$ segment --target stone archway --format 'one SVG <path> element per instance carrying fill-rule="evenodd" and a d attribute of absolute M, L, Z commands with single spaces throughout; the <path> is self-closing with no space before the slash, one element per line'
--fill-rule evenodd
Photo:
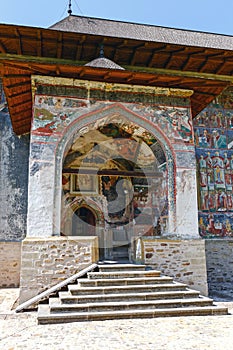
<path fill-rule="evenodd" d="M 91 201 L 98 204 L 104 218 L 104 224 L 99 232 L 100 244 L 104 258 L 129 258 L 130 248 L 133 242 L 141 235 L 160 235 L 167 230 L 169 222 L 169 210 L 167 197 L 168 189 L 168 171 L 166 155 L 160 142 L 147 130 L 123 116 L 119 114 L 110 114 L 98 120 L 96 124 L 91 123 L 82 128 L 66 153 L 63 164 L 63 186 L 62 209 L 78 198 L 82 201 Z M 66 210 L 62 211 L 62 221 L 66 222 Z M 90 234 L 90 228 L 87 224 L 86 229 L 86 235 Z M 82 222 L 79 226 L 82 232 L 85 228 Z M 66 232 L 66 235 L 74 234 L 72 230 Z M 78 235 L 84 235 L 84 232 L 76 233 Z"/>
<path fill-rule="evenodd" d="M 122 118 L 127 122 L 129 128 L 136 124 L 139 130 L 148 134 L 156 141 L 153 145 L 153 152 L 163 154 L 167 168 L 167 192 L 169 192 L 169 196 L 167 198 L 167 204 L 168 212 L 166 225 L 170 232 L 175 225 L 175 168 L 173 164 L 173 157 L 171 147 L 169 142 L 160 130 L 151 123 L 136 115 L 119 104 L 115 104 L 115 105 L 100 111 L 96 111 L 93 115 L 85 117 L 85 116 L 77 121 L 71 127 L 67 129 L 62 140 L 57 149 L 57 159 L 58 161 L 56 174 L 60 175 L 63 166 L 60 161 L 62 152 L 64 155 L 64 160 L 68 154 L 70 157 L 69 151 L 77 139 L 77 143 L 85 139 L 85 136 L 91 128 L 101 127 L 101 124 L 104 124 L 104 119 L 108 118 L 108 126 L 112 123 L 113 120 L 118 120 Z M 59 192 L 57 199 L 55 200 L 56 204 L 59 203 Z M 56 182 L 59 187 L 59 178 L 58 176 Z M 102 142 L 107 142 L 103 138 Z M 146 125 L 148 129 L 144 129 Z M 91 140 L 95 140 L 93 136 Z M 57 226 L 60 224 L 57 221 Z"/>

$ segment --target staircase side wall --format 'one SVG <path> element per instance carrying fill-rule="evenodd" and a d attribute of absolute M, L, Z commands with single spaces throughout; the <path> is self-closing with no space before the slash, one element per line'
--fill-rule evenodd
<path fill-rule="evenodd" d="M 53 286 L 80 271 L 98 260 L 98 237 L 67 237 L 33 238 L 31 237 L 24 240 L 22 244 L 22 257 L 20 283 L 20 304 L 26 301 Z"/>
<path fill-rule="evenodd" d="M 207 276 L 206 268 L 205 245 L 204 240 L 177 240 L 155 239 L 148 239 L 144 238 L 142 244 L 142 250 L 143 252 L 142 257 L 144 260 L 145 264 L 159 270 L 164 274 L 173 277 L 176 281 L 186 283 L 191 288 L 198 290 L 203 295 L 208 295 Z"/>
<path fill-rule="evenodd" d="M 233 296 L 232 286 L 233 280 L 233 239 L 209 239 L 205 241 L 207 267 L 208 282 L 209 292 L 214 298 L 220 296 L 232 300 Z"/>

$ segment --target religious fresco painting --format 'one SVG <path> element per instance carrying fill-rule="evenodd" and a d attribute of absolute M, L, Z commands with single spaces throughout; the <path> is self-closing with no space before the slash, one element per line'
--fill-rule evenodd
<path fill-rule="evenodd" d="M 60 229 L 59 233 L 64 236 L 95 233 L 99 238 L 100 245 L 106 245 L 106 237 L 125 237 L 124 240 L 143 235 L 148 236 L 163 236 L 176 226 L 176 171 L 178 162 L 181 175 L 188 165 L 195 175 L 195 160 L 194 137 L 189 98 L 192 92 L 184 90 L 174 92 L 162 89 L 152 88 L 145 93 L 144 87 L 134 87 L 134 93 L 131 93 L 132 87 L 105 83 L 76 81 L 75 86 L 70 86 L 70 81 L 56 79 L 35 77 L 36 93 L 34 97 L 34 106 L 31 139 L 31 173 L 35 174 L 40 169 L 52 166 L 56 168 L 55 188 L 59 190 L 60 182 L 59 174 L 62 174 L 62 192 L 60 214 Z M 80 218 L 86 222 L 85 228 Z M 61 192 L 57 190 L 57 199 Z M 38 149 L 42 152 L 38 156 Z"/>
<path fill-rule="evenodd" d="M 229 237 L 233 237 L 233 92 L 229 89 L 228 92 L 222 95 L 194 119 L 194 130 L 197 164 L 198 197 L 199 213 L 199 231 L 201 236 L 206 238 Z"/>
<path fill-rule="evenodd" d="M 66 216 L 75 196 L 80 195 L 83 199 L 83 203 L 88 199 L 95 200 L 100 211 L 103 211 L 105 224 L 115 229 L 120 225 L 127 225 L 134 222 L 134 230 L 142 230 L 148 235 L 153 235 L 152 225 L 155 231 L 157 225 L 152 218 L 158 218 L 163 210 L 163 222 L 167 214 L 167 173 L 166 158 L 161 146 L 156 148 L 158 152 L 154 153 L 152 147 L 157 141 L 153 135 L 143 128 L 128 121 L 124 116 L 116 115 L 101 118 L 96 122 L 88 125 L 80 131 L 70 148 L 64 160 L 64 170 L 68 173 L 63 175 L 63 189 L 65 196 L 64 216 Z M 144 174 L 148 172 L 157 172 L 157 178 L 147 178 Z M 75 170 L 84 172 L 86 174 L 73 174 L 69 175 L 69 171 Z M 141 173 L 142 177 L 133 177 L 134 172 Z M 71 190 L 68 196 L 69 186 Z M 62 228 L 63 233 L 67 230 Z M 162 230 L 157 228 L 158 233 Z M 88 178 L 93 180 L 88 182 Z"/>

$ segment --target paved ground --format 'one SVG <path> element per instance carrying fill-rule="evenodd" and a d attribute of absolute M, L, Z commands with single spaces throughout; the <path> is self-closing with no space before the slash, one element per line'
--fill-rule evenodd
<path fill-rule="evenodd" d="M 0 350 L 7 350 L 19 349 L 28 350 L 56 350 L 134 350 L 206 350 L 233 350 L 233 302 L 221 302 L 220 304 L 228 306 L 230 314 L 226 316 L 181 317 L 111 321 L 80 322 L 75 323 L 54 325 L 37 325 L 36 312 L 18 313 L 17 315 L 14 311 L 19 290 L 17 289 L 0 289 Z"/>

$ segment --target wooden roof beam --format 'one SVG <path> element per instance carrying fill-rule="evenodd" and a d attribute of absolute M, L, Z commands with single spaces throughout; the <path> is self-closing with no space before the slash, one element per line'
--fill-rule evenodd
<path fill-rule="evenodd" d="M 147 82 L 148 84 L 152 84 L 157 82 L 159 78 L 160 77 L 157 76 L 153 77 L 154 78 L 148 80 Z"/>
<path fill-rule="evenodd" d="M 11 79 L 26 78 L 30 77 L 28 74 L 6 74 L 5 73 L 4 78 L 8 79 L 6 78 Z"/>
<path fill-rule="evenodd" d="M 20 81 L 16 83 L 12 84 L 11 83 L 9 84 L 4 82 L 4 87 L 8 89 L 12 88 L 11 89 L 17 88 L 23 86 L 27 86 L 29 83 L 28 79 L 27 81 Z"/>
<path fill-rule="evenodd" d="M 173 56 L 173 53 L 169 53 L 169 54 L 166 60 L 163 65 L 164 70 L 165 69 L 168 69 L 169 64 L 172 60 Z"/>
<path fill-rule="evenodd" d="M 7 53 L 6 47 L 4 45 L 0 40 L 0 52 L 3 53 Z"/>
<path fill-rule="evenodd" d="M 131 56 L 130 65 L 134 65 L 136 60 L 137 50 L 138 49 L 134 50 L 133 54 Z"/>
<path fill-rule="evenodd" d="M 104 76 L 104 79 L 106 79 L 110 78 L 111 74 L 111 71 L 107 72 Z"/>
<path fill-rule="evenodd" d="M 14 108 L 18 106 L 27 105 L 30 103 L 31 106 L 32 100 L 30 95 L 30 98 L 26 100 L 21 101 L 17 103 L 11 103 L 9 99 L 8 102 L 9 108 Z"/>
<path fill-rule="evenodd" d="M 209 62 L 212 58 L 217 58 L 219 55 L 219 53 L 215 53 L 217 54 L 207 54 L 205 59 L 201 65 L 199 67 L 198 72 L 203 72 L 205 69 L 205 67 Z M 223 63 L 225 60 L 224 58 Z M 217 61 L 219 61 L 218 59 Z"/>
<path fill-rule="evenodd" d="M 13 71 L 17 71 L 20 70 L 24 72 L 28 71 L 31 75 L 31 69 L 28 64 L 28 66 L 27 66 L 19 62 L 8 62 L 3 65 L 8 69 L 13 72 Z"/>
<path fill-rule="evenodd" d="M 138 49 L 148 46 L 148 43 L 145 43 L 138 45 L 135 47 L 134 46 L 133 54 L 131 56 L 130 64 L 133 65 L 135 64 L 136 58 L 138 51 Z"/>
<path fill-rule="evenodd" d="M 206 69 L 205 68 L 209 61 L 209 59 L 207 56 L 204 61 L 203 61 L 199 67 L 198 72 L 202 72 Z"/>
<path fill-rule="evenodd" d="M 128 46 L 128 42 L 130 41 L 127 40 L 123 40 L 121 43 L 116 46 L 117 48 L 118 49 L 119 49 L 125 46 Z"/>
<path fill-rule="evenodd" d="M 175 55 L 181 52 L 183 52 L 187 49 L 186 48 L 182 48 L 182 49 L 173 50 L 169 53 L 169 57 L 168 58 L 163 66 L 165 69 L 169 69 L 172 63 L 173 59 L 173 57 L 177 56 Z"/>
<path fill-rule="evenodd" d="M 223 72 L 225 67 L 226 62 L 226 58 L 224 61 L 220 63 L 215 72 L 215 74 L 221 74 L 222 70 Z"/>
<path fill-rule="evenodd" d="M 19 96 L 23 98 L 23 96 L 30 94 L 31 96 L 31 88 L 23 92 L 11 92 L 13 93 L 9 92 L 12 90 L 10 89 L 9 88 L 8 96 L 9 98 L 13 98 Z"/>
<path fill-rule="evenodd" d="M 194 55 L 197 55 L 205 53 L 206 50 L 200 50 L 198 51 L 189 53 L 187 59 L 186 59 L 181 67 L 181 70 L 186 70 L 190 62 L 190 61 Z"/>
<path fill-rule="evenodd" d="M 81 69 L 80 73 L 79 71 L 79 76 L 82 77 L 85 75 L 86 71 L 85 69 Z"/>
<path fill-rule="evenodd" d="M 61 71 L 59 66 L 57 64 L 56 67 L 56 73 L 59 77 L 61 75 Z"/>
<path fill-rule="evenodd" d="M 77 47 L 75 56 L 75 60 L 80 60 L 83 47 L 83 43 L 84 43 L 86 39 L 86 35 L 82 35 L 82 36 L 78 43 L 77 42 Z"/>
<path fill-rule="evenodd" d="M 41 57 L 42 55 L 42 31 L 38 29 L 37 32 L 37 55 Z"/>
<path fill-rule="evenodd" d="M 182 78 L 177 78 L 179 79 L 176 79 L 171 82 L 169 82 L 169 87 L 179 87 L 180 85 L 181 83 L 182 85 Z"/>
<path fill-rule="evenodd" d="M 136 74 L 132 74 L 128 77 L 127 77 L 126 81 L 129 82 L 133 81 L 135 78 Z"/>
<path fill-rule="evenodd" d="M 59 60 L 62 56 L 63 44 L 63 36 L 62 31 L 61 34 L 60 32 L 58 36 L 57 47 L 57 57 Z"/>
<path fill-rule="evenodd" d="M 55 67 L 50 67 L 49 69 L 43 68 L 39 66 L 38 67 L 33 65 L 31 67 L 30 65 L 31 73 L 32 74 L 41 74 L 39 73 L 49 75 L 51 73 L 57 72 L 56 71 Z M 52 69 L 53 68 L 55 69 Z"/>
<path fill-rule="evenodd" d="M 128 44 L 128 40 L 123 40 L 121 43 L 115 46 L 115 50 L 113 56 L 113 61 L 118 61 L 118 60 L 119 52 L 118 54 L 120 48 L 127 46 Z"/>
<path fill-rule="evenodd" d="M 159 47 L 160 48 L 153 49 L 153 51 L 151 55 L 150 56 L 149 60 L 147 61 L 147 65 L 148 67 L 152 67 L 155 55 L 159 52 L 164 51 L 162 50 L 166 49 L 167 45 L 165 44 Z"/>
<path fill-rule="evenodd" d="M 31 122 L 31 116 L 30 118 L 28 117 L 26 118 L 22 118 L 16 119 L 14 120 L 14 124 L 18 125 L 19 123 L 21 127 L 25 127 L 28 126 L 28 122 Z M 24 122 L 26 121 L 26 123 L 22 123 Z"/>
<path fill-rule="evenodd" d="M 19 31 L 16 27 L 15 29 L 15 33 L 18 40 L 18 54 L 20 55 L 24 54 L 22 52 L 22 45 L 21 36 Z"/>

